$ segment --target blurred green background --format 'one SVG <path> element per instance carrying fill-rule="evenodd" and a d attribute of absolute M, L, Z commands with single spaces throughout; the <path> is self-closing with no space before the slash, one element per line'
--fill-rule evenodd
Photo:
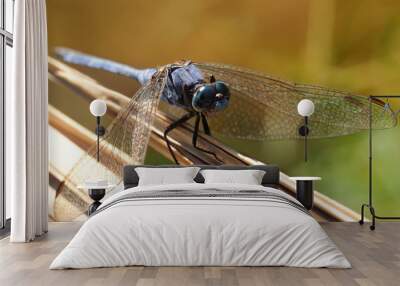
<path fill-rule="evenodd" d="M 48 16 L 49 54 L 53 53 L 54 46 L 63 46 L 126 63 L 138 67 L 160 66 L 181 59 L 208 62 L 218 62 L 241 66 L 296 82 L 313 84 L 365 94 L 398 94 L 400 86 L 400 2 L 385 0 L 295 0 L 260 0 L 190 0 L 139 1 L 127 0 L 110 1 L 102 0 L 47 0 Z M 319 191 L 359 212 L 360 203 L 367 200 L 368 182 L 368 133 L 364 133 L 332 139 L 313 140 L 310 144 L 310 156 L 308 164 L 303 162 L 303 143 L 299 141 L 283 141 L 261 142 L 221 139 L 239 151 L 264 162 L 278 164 L 286 174 L 296 176 L 307 175 L 320 176 L 324 179 L 316 185 Z M 374 172 L 375 200 L 379 215 L 395 215 L 400 205 L 400 181 L 398 173 L 400 129 L 395 129 L 374 132 Z M 93 128 L 95 122 L 88 111 L 89 103 L 73 95 L 62 87 L 50 84 L 50 103 L 87 127 Z M 108 86 L 128 95 L 134 93 L 138 87 L 136 83 L 128 79 L 103 72 L 80 68 Z M 166 159 L 149 149 L 146 163 L 168 163 Z"/>

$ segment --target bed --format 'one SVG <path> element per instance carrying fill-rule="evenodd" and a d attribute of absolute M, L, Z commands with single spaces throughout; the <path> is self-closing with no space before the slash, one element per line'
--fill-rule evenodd
<path fill-rule="evenodd" d="M 124 171 L 124 190 L 106 199 L 99 208 L 84 224 L 72 240 L 50 265 L 50 269 L 109 267 L 136 265 L 153 266 L 273 266 L 351 268 L 350 264 L 343 254 L 330 239 L 318 223 L 299 202 L 279 189 L 279 167 L 261 164 L 260 166 L 196 166 L 200 171 L 194 177 L 194 181 L 189 183 L 179 183 L 140 185 L 137 171 L 152 166 L 125 166 Z M 249 184 L 206 182 L 204 178 L 205 170 L 238 170 L 242 175 L 248 170 L 258 170 L 263 172 L 259 185 Z M 162 168 L 182 168 L 174 165 Z"/>

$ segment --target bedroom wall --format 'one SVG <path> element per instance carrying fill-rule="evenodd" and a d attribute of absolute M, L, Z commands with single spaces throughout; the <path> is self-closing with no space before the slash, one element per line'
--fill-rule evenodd
<path fill-rule="evenodd" d="M 49 55 L 56 46 L 65 46 L 139 67 L 158 66 L 181 59 L 210 62 L 218 62 L 247 67 L 271 75 L 298 82 L 316 84 L 337 89 L 366 94 L 398 94 L 400 90 L 400 3 L 395 1 L 355 0 L 351 1 L 287 0 L 280 1 L 198 0 L 133 1 L 129 0 L 109 1 L 47 0 L 48 15 Z M 263 161 L 277 164 L 290 175 L 315 175 L 324 178 L 318 185 L 318 190 L 358 211 L 360 203 L 367 198 L 367 167 L 368 160 L 367 133 L 331 139 L 314 140 L 310 144 L 310 160 L 306 165 L 303 161 L 302 142 L 294 141 L 252 142 L 220 138 L 242 152 Z M 375 180 L 377 204 L 380 214 L 394 215 L 400 203 L 400 198 L 397 194 L 400 182 L 396 180 L 400 153 L 397 143 L 400 138 L 400 130 L 395 129 L 376 132 L 376 175 Z M 93 129 L 94 121 L 88 111 L 88 102 L 73 96 L 63 88 L 50 83 L 50 103 L 86 127 Z M 80 68 L 107 86 L 127 94 L 133 94 L 139 86 L 133 81 L 98 71 Z M 150 149 L 147 160 L 151 163 L 168 163 L 166 159 Z"/>

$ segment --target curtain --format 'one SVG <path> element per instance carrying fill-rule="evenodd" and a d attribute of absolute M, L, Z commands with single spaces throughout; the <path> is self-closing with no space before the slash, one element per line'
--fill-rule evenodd
<path fill-rule="evenodd" d="M 14 43 L 14 53 L 13 88 L 10 97 L 6 99 L 6 187 L 11 189 L 11 231 L 10 242 L 25 242 L 30 241 L 46 232 L 48 228 L 48 121 L 47 113 L 48 95 L 47 56 L 47 29 L 45 0 L 19 0 L 15 2 Z"/>

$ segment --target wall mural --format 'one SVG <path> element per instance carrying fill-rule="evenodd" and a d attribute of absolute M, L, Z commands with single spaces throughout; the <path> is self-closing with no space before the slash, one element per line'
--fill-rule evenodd
<path fill-rule="evenodd" d="M 244 10 L 241 2 L 229 1 L 229 5 L 207 1 L 194 1 L 189 5 L 179 5 L 178 1 L 163 1 L 157 10 L 151 9 L 152 4 L 139 1 L 121 2 L 105 10 L 106 3 L 95 5 L 90 1 L 53 1 L 48 1 L 50 100 L 49 116 L 50 168 L 50 217 L 55 220 L 85 219 L 87 207 L 92 201 L 81 185 L 85 182 L 104 179 L 115 187 L 107 196 L 118 190 L 121 178 L 121 166 L 127 163 L 205 163 L 240 163 L 236 157 L 220 151 L 222 145 L 262 162 L 278 164 L 289 175 L 317 175 L 323 178 L 317 189 L 331 198 L 357 211 L 367 194 L 368 157 L 367 134 L 370 107 L 368 97 L 356 94 L 387 94 L 396 92 L 399 63 L 397 56 L 399 29 L 396 14 L 400 8 L 396 3 L 378 6 L 372 1 L 354 1 L 351 5 L 336 1 L 281 1 L 264 1 L 260 10 L 258 1 L 248 1 Z M 372 104 L 373 127 L 377 129 L 376 168 L 385 171 L 376 173 L 375 184 L 384 191 L 377 194 L 377 204 L 385 214 L 393 215 L 400 200 L 394 196 L 396 183 L 391 173 L 395 171 L 392 158 L 400 157 L 393 142 L 399 137 L 396 114 L 392 103 L 376 100 Z M 107 112 L 101 122 L 107 129 L 97 145 L 95 130 L 96 118 L 90 113 L 89 103 L 96 98 L 107 102 Z M 314 112 L 304 118 L 298 114 L 298 103 L 305 99 L 311 100 Z M 165 130 L 169 131 L 187 121 L 192 124 L 193 130 L 178 129 L 165 145 Z M 374 23 L 363 13 L 365 6 L 379 8 L 381 12 Z M 308 161 L 303 161 L 303 137 L 310 138 Z M 295 84 L 261 74 L 273 75 L 311 85 Z M 245 67 L 239 69 L 225 64 L 201 64 L 197 62 L 222 62 Z M 365 25 L 377 32 L 365 34 Z M 349 8 L 353 14 L 351 24 L 347 16 Z M 166 17 L 171 10 L 180 17 Z M 145 21 L 146 17 L 157 19 L 154 23 Z M 213 135 L 214 139 L 205 138 L 204 133 Z M 380 34 L 385 35 L 384 43 L 379 39 Z M 189 58 L 194 61 L 176 61 Z M 105 17 L 114 21 L 104 22 Z M 345 23 L 352 28 L 346 30 Z M 109 60 L 127 64 L 121 65 Z"/>

